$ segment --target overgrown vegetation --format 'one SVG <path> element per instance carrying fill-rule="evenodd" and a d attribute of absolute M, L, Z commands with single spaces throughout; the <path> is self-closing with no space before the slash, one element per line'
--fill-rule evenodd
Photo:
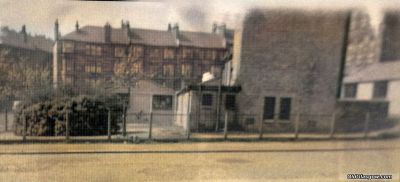
<path fill-rule="evenodd" d="M 66 115 L 68 115 L 71 136 L 79 136 L 102 135 L 107 134 L 108 128 L 108 109 L 111 109 L 111 132 L 116 134 L 119 130 L 119 124 L 121 121 L 122 109 L 117 101 L 123 101 L 117 95 L 112 98 L 106 98 L 113 100 L 112 105 L 106 102 L 105 98 L 84 96 L 79 96 L 77 97 L 58 99 L 38 103 L 31 105 L 22 104 L 16 111 L 14 124 L 15 130 L 15 134 L 20 135 L 24 134 L 25 125 L 24 123 L 26 119 L 26 136 L 64 136 L 66 133 Z"/>

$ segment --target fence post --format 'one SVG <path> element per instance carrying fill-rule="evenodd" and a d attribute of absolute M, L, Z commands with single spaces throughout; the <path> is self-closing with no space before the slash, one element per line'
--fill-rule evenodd
<path fill-rule="evenodd" d="M 190 134 L 191 124 L 190 126 L 191 122 L 191 116 L 192 116 L 191 112 L 188 112 L 187 121 L 187 140 L 190 140 L 190 138 L 191 132 Z"/>
<path fill-rule="evenodd" d="M 368 136 L 369 126 L 370 118 L 370 114 L 368 111 L 366 114 L 364 128 L 364 138 L 366 139 Z"/>
<path fill-rule="evenodd" d="M 5 111 L 5 131 L 8 131 L 8 108 L 6 108 Z"/>
<path fill-rule="evenodd" d="M 261 140 L 263 137 L 263 126 L 264 122 L 263 119 L 260 119 L 259 132 L 259 139 Z"/>
<path fill-rule="evenodd" d="M 297 141 L 299 134 L 299 129 L 300 115 L 299 113 L 296 114 L 295 123 L 295 138 Z"/>
<path fill-rule="evenodd" d="M 153 112 L 150 112 L 150 116 L 149 129 L 149 136 L 148 137 L 150 141 L 152 138 L 152 131 L 153 117 Z"/>
<path fill-rule="evenodd" d="M 26 112 L 22 111 L 23 125 L 23 141 L 25 142 L 26 141 L 27 129 L 27 122 L 26 118 L 25 113 Z"/>
<path fill-rule="evenodd" d="M 332 139 L 334 138 L 335 130 L 336 117 L 336 113 L 335 111 L 332 115 L 331 123 L 330 128 L 330 133 L 329 138 Z"/>
<path fill-rule="evenodd" d="M 108 124 L 108 129 L 107 127 L 108 131 L 107 129 L 108 140 L 111 141 L 111 109 L 108 109 L 108 120 L 107 118 Z"/>
<path fill-rule="evenodd" d="M 70 122 L 69 113 L 70 112 L 66 111 L 65 120 L 66 118 L 66 141 L 70 140 L 69 139 L 70 131 Z"/>
<path fill-rule="evenodd" d="M 126 132 L 126 126 L 127 128 L 126 123 L 126 107 L 124 103 L 123 105 L 123 136 L 125 137 L 127 133 Z"/>
<path fill-rule="evenodd" d="M 227 140 L 228 128 L 228 111 L 225 111 L 225 115 L 224 130 L 224 140 Z"/>

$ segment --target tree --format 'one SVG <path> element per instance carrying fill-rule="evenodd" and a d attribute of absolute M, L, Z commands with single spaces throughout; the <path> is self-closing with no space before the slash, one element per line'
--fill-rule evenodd
<path fill-rule="evenodd" d="M 36 58 L 29 58 L 26 56 L 22 56 L 18 54 L 14 54 L 11 50 L 7 49 L 1 49 L 0 52 L 0 101 L 4 102 L 5 101 L 15 99 L 19 99 L 28 102 L 35 102 L 39 100 L 45 100 L 49 99 L 53 95 L 53 91 L 50 76 L 50 69 L 48 65 L 45 66 L 37 64 L 39 62 L 45 60 L 32 60 Z"/>

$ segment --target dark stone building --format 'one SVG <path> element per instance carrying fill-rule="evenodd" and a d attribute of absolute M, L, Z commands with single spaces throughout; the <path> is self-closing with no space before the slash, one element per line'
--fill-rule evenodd
<path fill-rule="evenodd" d="M 271 9 L 267 10 L 254 10 L 247 15 L 243 23 L 243 28 L 235 33 L 234 53 L 228 78 L 223 81 L 230 85 L 241 86 L 242 90 L 237 94 L 236 105 L 238 114 L 244 116 L 240 122 L 247 129 L 256 129 L 261 120 L 272 126 L 267 128 L 291 127 L 297 113 L 301 114 L 301 121 L 310 121 L 315 127 L 327 128 L 332 114 L 335 110 L 337 100 L 340 93 L 341 77 L 344 65 L 350 20 L 350 13 L 346 11 L 306 10 L 284 10 Z M 305 125 L 310 122 L 301 122 Z"/>
<path fill-rule="evenodd" d="M 214 25 L 211 33 L 182 31 L 176 23 L 174 26 L 168 25 L 167 31 L 131 28 L 128 22 L 122 22 L 121 28 L 113 28 L 108 22 L 104 27 L 92 26 L 79 27 L 77 22 L 75 31 L 69 33 L 61 37 L 58 31 L 59 24 L 56 21 L 55 28 L 56 44 L 54 50 L 54 71 L 53 78 L 55 85 L 62 83 L 67 83 L 79 88 L 99 80 L 108 80 L 120 76 L 126 76 L 130 78 L 145 79 L 152 79 L 159 83 L 176 89 L 180 88 L 182 83 L 194 83 L 200 81 L 202 74 L 210 70 L 219 71 L 225 54 L 229 51 L 232 45 L 232 31 L 227 29 L 225 25 Z"/>

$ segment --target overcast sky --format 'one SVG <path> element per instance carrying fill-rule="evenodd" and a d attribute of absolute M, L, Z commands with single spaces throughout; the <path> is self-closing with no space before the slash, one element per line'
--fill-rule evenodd
<path fill-rule="evenodd" d="M 35 34 L 44 34 L 49 37 L 53 38 L 53 28 L 55 19 L 59 18 L 61 34 L 63 34 L 73 31 L 77 19 L 81 26 L 88 25 L 98 25 L 103 26 L 106 22 L 110 22 L 113 27 L 120 27 L 121 19 L 129 20 L 132 27 L 136 27 L 154 29 L 166 29 L 169 22 L 178 22 L 181 30 L 202 31 L 211 31 L 211 26 L 213 22 L 222 22 L 226 23 L 228 27 L 234 27 L 240 24 L 241 19 L 247 10 L 253 7 L 278 7 L 331 8 L 363 7 L 368 9 L 378 20 L 381 8 L 386 6 L 391 7 L 400 7 L 399 0 L 382 0 L 378 1 L 368 0 L 267 0 L 208 0 L 190 1 L 182 0 L 148 1 L 104 2 L 94 1 L 88 2 L 57 0 L 0 0 L 0 25 L 9 27 L 19 30 L 23 24 L 26 24 L 28 32 Z"/>

